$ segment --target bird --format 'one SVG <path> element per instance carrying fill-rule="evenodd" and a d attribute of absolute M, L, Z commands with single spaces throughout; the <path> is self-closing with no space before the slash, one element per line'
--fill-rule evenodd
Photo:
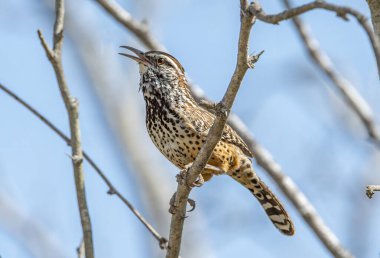
<path fill-rule="evenodd" d="M 149 51 L 145 52 L 129 46 L 120 46 L 132 52 L 119 54 L 138 62 L 140 76 L 139 91 L 142 91 L 146 106 L 146 125 L 149 136 L 159 151 L 172 163 L 181 170 L 187 169 L 192 164 L 205 141 L 208 133 L 216 116 L 199 105 L 191 94 L 189 84 L 186 77 L 184 68 L 176 58 L 166 52 L 158 51 Z M 206 166 L 201 173 L 198 181 L 202 183 L 208 181 L 215 175 L 228 175 L 247 189 L 256 198 L 275 227 L 285 235 L 293 236 L 295 232 L 294 224 L 284 207 L 276 196 L 258 176 L 253 168 L 251 158 L 254 158 L 246 143 L 242 139 L 229 125 L 225 125 L 221 138 L 214 149 Z"/>

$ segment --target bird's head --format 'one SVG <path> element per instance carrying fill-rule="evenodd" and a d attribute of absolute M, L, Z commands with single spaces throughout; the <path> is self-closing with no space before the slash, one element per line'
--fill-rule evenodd
<path fill-rule="evenodd" d="M 141 77 L 140 86 L 142 88 L 151 86 L 155 87 L 172 86 L 178 85 L 179 81 L 185 80 L 185 74 L 184 69 L 177 59 L 171 55 L 161 51 L 152 51 L 144 52 L 132 47 L 126 46 L 121 46 L 121 47 L 129 50 L 135 54 L 136 56 L 124 53 L 118 53 L 132 59 L 138 63 Z"/>

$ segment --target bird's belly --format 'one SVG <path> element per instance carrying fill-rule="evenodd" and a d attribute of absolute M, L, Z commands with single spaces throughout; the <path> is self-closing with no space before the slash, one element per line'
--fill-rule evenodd
<path fill-rule="evenodd" d="M 170 122 L 165 122 L 165 120 L 157 119 L 147 122 L 147 129 L 151 139 L 155 145 L 165 157 L 175 165 L 180 168 L 184 168 L 189 163 L 193 162 L 200 149 L 202 143 L 199 138 L 193 133 L 189 130 L 183 127 L 180 122 L 176 124 L 175 120 L 166 119 Z"/>

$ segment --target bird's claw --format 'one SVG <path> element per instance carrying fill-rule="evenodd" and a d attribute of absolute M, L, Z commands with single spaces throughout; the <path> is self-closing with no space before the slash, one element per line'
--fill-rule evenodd
<path fill-rule="evenodd" d="M 169 203 L 170 205 L 168 212 L 173 215 L 174 214 L 176 213 L 177 205 L 175 203 L 176 195 L 177 193 L 175 192 L 171 198 Z M 192 212 L 196 207 L 196 202 L 192 199 L 188 198 L 187 203 L 192 207 L 186 212 Z M 186 216 L 185 217 L 186 219 Z"/>
<path fill-rule="evenodd" d="M 204 183 L 205 181 L 202 175 L 200 174 L 198 177 L 189 187 L 193 188 L 194 187 L 201 187 Z"/>
<path fill-rule="evenodd" d="M 192 199 L 188 198 L 187 203 L 188 201 L 188 204 L 192 207 L 188 210 L 187 211 L 187 212 L 191 212 L 194 211 L 195 207 L 196 209 L 196 202 Z"/>

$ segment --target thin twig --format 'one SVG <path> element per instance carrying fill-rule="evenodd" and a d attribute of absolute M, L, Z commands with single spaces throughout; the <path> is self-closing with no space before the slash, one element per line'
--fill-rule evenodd
<path fill-rule="evenodd" d="M 55 8 L 56 12 L 56 18 L 54 26 L 53 43 L 53 49 L 49 48 L 40 30 L 38 30 L 38 35 L 48 58 L 54 69 L 58 84 L 68 115 L 71 136 L 70 141 L 72 149 L 72 161 L 74 170 L 74 174 L 77 197 L 78 204 L 82 227 L 86 258 L 93 258 L 94 256 L 91 221 L 87 204 L 84 181 L 83 162 L 83 155 L 81 146 L 81 142 L 78 107 L 79 104 L 77 100 L 71 96 L 69 89 L 65 80 L 62 64 L 62 50 L 63 40 L 64 18 L 65 9 L 64 8 L 64 0 L 56 0 Z"/>
<path fill-rule="evenodd" d="M 319 47 L 318 41 L 313 37 L 308 29 L 307 25 L 303 23 L 301 18 L 297 17 L 293 17 L 292 19 L 297 31 L 303 42 L 310 56 L 320 70 L 327 75 L 327 76 L 331 81 L 333 86 L 339 91 L 349 107 L 352 109 L 361 121 L 365 128 L 369 137 L 377 148 L 380 148 L 380 134 L 374 120 L 373 112 L 370 107 L 357 91 L 355 87 L 335 69 L 329 56 L 321 49 Z M 284 3 L 287 8 L 291 8 L 290 1 L 284 0 Z"/>
<path fill-rule="evenodd" d="M 195 181 L 205 166 L 214 149 L 220 138 L 227 120 L 228 115 L 245 74 L 249 67 L 250 67 L 248 63 L 250 59 L 248 55 L 248 42 L 251 28 L 256 18 L 246 10 L 248 6 L 246 0 L 241 0 L 241 24 L 239 37 L 237 63 L 235 70 L 227 90 L 222 100 L 217 106 L 216 118 L 213 125 L 209 131 L 205 144 L 202 147 L 194 162 L 187 172 L 186 178 L 179 178 L 178 183 L 177 191 L 174 198 L 174 213 L 171 220 L 169 242 L 168 247 L 167 258 L 174 258 L 178 257 L 180 250 L 184 221 L 186 213 L 186 206 L 191 189 L 189 186 Z"/>
<path fill-rule="evenodd" d="M 380 43 L 376 39 L 375 35 L 370 24 L 365 16 L 353 8 L 331 4 L 321 0 L 317 0 L 307 4 L 301 5 L 301 6 L 286 10 L 280 13 L 272 15 L 269 15 L 264 12 L 260 5 L 257 1 L 250 7 L 250 11 L 257 16 L 257 19 L 267 23 L 275 24 L 279 24 L 279 22 L 289 19 L 315 9 L 322 9 L 334 12 L 338 15 L 337 16 L 347 21 L 348 19 L 347 15 L 351 15 L 355 18 L 365 31 L 371 43 L 376 60 L 377 63 L 378 73 L 380 77 Z"/>
<path fill-rule="evenodd" d="M 368 185 L 366 188 L 366 196 L 367 194 L 368 198 L 372 198 L 375 193 L 375 191 L 380 191 L 380 185 Z"/>
<path fill-rule="evenodd" d="M 374 29 L 378 42 L 379 44 L 380 40 L 380 1 L 378 0 L 366 0 L 368 4 L 371 14 L 371 18 Z"/>
<path fill-rule="evenodd" d="M 119 199 L 123 201 L 124 203 L 143 224 L 158 241 L 162 249 L 168 241 L 158 233 L 147 221 L 134 207 L 115 187 L 106 176 L 100 168 L 87 153 L 83 149 L 83 155 L 84 159 L 88 161 L 89 163 L 106 184 L 109 188 L 108 193 L 116 195 Z M 70 142 L 70 138 L 67 136 L 51 122 L 39 112 L 29 104 L 13 92 L 0 83 L 0 89 L 2 90 L 14 99 L 28 110 L 37 117 L 63 140 L 70 146 L 71 146 Z"/>
<path fill-rule="evenodd" d="M 163 46 L 150 35 L 149 29 L 146 23 L 137 21 L 124 9 L 116 2 L 112 0 L 96 0 L 104 9 L 120 23 L 126 27 L 130 31 L 135 34 L 140 41 L 149 48 L 155 50 L 164 50 Z"/>

